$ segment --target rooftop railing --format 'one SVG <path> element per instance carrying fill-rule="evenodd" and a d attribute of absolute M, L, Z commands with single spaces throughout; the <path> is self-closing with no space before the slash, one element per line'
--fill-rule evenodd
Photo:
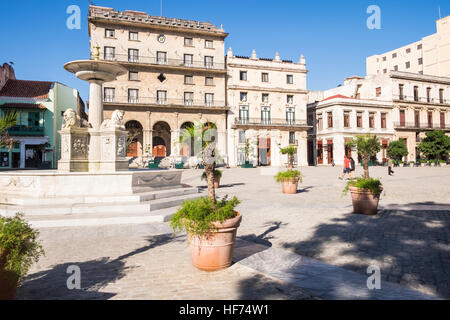
<path fill-rule="evenodd" d="M 394 100 L 400 101 L 411 102 L 426 103 L 435 104 L 439 104 L 450 105 L 450 100 L 446 99 L 435 98 L 429 97 L 412 96 L 400 95 L 394 95 Z"/>
<path fill-rule="evenodd" d="M 406 122 L 394 122 L 394 128 L 415 129 L 420 129 L 427 130 L 425 129 L 433 130 L 437 130 L 441 129 L 444 130 L 448 130 L 450 129 L 450 125 L 446 124 L 438 123 L 426 123 Z"/>
<path fill-rule="evenodd" d="M 308 127 L 307 121 L 299 120 L 276 119 L 270 118 L 272 119 L 250 118 L 235 118 L 235 125 L 244 125 L 267 126 L 267 125 L 274 126 L 283 126 L 304 127 Z"/>
<path fill-rule="evenodd" d="M 147 97 L 125 96 L 114 96 L 108 95 L 104 97 L 104 103 L 130 104 L 158 105 L 161 106 L 179 106 L 190 107 L 195 108 L 196 107 L 219 108 L 226 108 L 225 101 L 219 101 L 184 99 L 156 97 Z"/>

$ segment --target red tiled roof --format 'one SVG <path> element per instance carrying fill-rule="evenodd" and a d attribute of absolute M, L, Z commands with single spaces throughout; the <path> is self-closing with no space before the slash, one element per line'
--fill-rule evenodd
<path fill-rule="evenodd" d="M 16 97 L 33 98 L 47 98 L 49 92 L 53 85 L 53 82 L 36 81 L 20 80 L 13 80 L 9 79 L 6 83 L 0 92 L 0 96 Z"/>
<path fill-rule="evenodd" d="M 0 108 L 10 108 L 19 109 L 23 108 L 28 109 L 40 109 L 44 110 L 47 109 L 46 107 L 41 104 L 37 104 L 19 103 L 5 103 L 7 104 L 0 105 Z"/>
<path fill-rule="evenodd" d="M 321 101 L 325 101 L 328 100 L 341 98 L 342 99 L 352 99 L 352 98 L 342 95 L 338 94 L 338 95 L 331 96 Z"/>

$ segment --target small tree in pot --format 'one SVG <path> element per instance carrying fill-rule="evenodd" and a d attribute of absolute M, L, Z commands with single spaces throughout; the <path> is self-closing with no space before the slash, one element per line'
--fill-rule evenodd
<path fill-rule="evenodd" d="M 222 177 L 222 171 L 215 169 L 213 174 L 214 178 L 214 188 L 217 189 L 220 187 L 220 181 Z M 205 171 L 202 176 L 202 180 L 207 180 L 207 175 Z"/>
<path fill-rule="evenodd" d="M 369 135 L 363 136 L 359 136 L 351 141 L 351 145 L 356 146 L 359 154 L 361 155 L 363 161 L 364 175 L 361 177 L 355 179 L 351 179 L 344 190 L 345 195 L 350 189 L 354 209 L 354 213 L 360 213 L 368 215 L 376 215 L 380 196 L 382 189 L 382 185 L 379 179 L 370 178 L 369 171 L 369 162 L 371 157 L 375 157 L 377 153 L 381 150 L 381 145 L 377 137 Z"/>
<path fill-rule="evenodd" d="M 213 138 L 210 143 L 206 143 L 204 148 L 202 157 L 205 170 L 206 179 L 208 184 L 208 197 L 198 199 L 184 202 L 171 220 L 171 226 L 175 232 L 186 230 L 191 248 L 191 254 L 193 265 L 201 270 L 212 271 L 223 269 L 229 267 L 232 262 L 233 253 L 237 230 L 241 222 L 242 218 L 241 214 L 235 211 L 235 207 L 241 202 L 235 197 L 230 200 L 225 197 L 222 201 L 217 201 L 214 186 L 214 176 L 216 159 L 215 154 L 216 144 Z"/>
<path fill-rule="evenodd" d="M 302 176 L 300 171 L 296 170 L 292 170 L 294 165 L 295 155 L 297 152 L 297 148 L 294 146 L 289 146 L 279 150 L 284 155 L 288 154 L 288 171 L 280 172 L 275 176 L 275 180 L 280 183 L 282 183 L 282 187 L 283 193 L 288 194 L 296 194 L 297 192 L 299 182 L 302 182 Z"/>
<path fill-rule="evenodd" d="M 33 262 L 37 262 L 39 258 L 44 252 L 41 245 L 37 239 L 39 233 L 31 228 L 23 219 L 21 215 L 17 215 L 13 218 L 6 218 L 0 217 L 0 300 L 13 299 L 15 295 L 16 289 L 27 273 Z"/>

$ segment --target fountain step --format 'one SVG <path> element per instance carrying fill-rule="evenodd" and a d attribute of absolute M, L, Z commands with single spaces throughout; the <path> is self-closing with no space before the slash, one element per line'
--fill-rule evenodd
<path fill-rule="evenodd" d="M 203 196 L 197 192 L 197 193 L 186 194 L 165 198 L 158 199 L 147 201 L 99 203 L 66 204 L 50 205 L 29 205 L 25 206 L 11 205 L 0 205 L 0 215 L 7 216 L 12 216 L 18 213 L 23 213 L 26 217 L 37 216 L 58 216 L 76 214 L 84 214 L 88 215 L 105 213 L 107 214 L 126 213 L 130 212 L 134 214 L 147 214 L 157 210 L 175 207 L 181 204 L 183 201 L 195 199 Z"/>

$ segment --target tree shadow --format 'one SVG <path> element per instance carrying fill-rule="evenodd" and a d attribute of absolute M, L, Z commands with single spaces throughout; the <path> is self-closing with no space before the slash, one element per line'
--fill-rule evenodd
<path fill-rule="evenodd" d="M 169 234 L 146 237 L 149 244 L 112 260 L 108 257 L 82 262 L 68 262 L 52 266 L 47 270 L 28 275 L 23 283 L 18 290 L 16 297 L 19 300 L 81 300 L 96 299 L 103 300 L 115 297 L 116 293 L 104 292 L 99 291 L 107 286 L 123 278 L 133 267 L 125 267 L 125 260 L 132 256 L 140 254 L 157 247 L 162 246 L 174 241 L 181 242 L 185 242 L 185 236 L 174 237 Z M 76 266 L 80 268 L 81 289 L 69 290 L 67 284 L 69 277 L 74 273 L 67 273 L 69 266 Z"/>
<path fill-rule="evenodd" d="M 408 210 L 402 209 L 380 210 L 378 216 L 367 216 L 349 213 L 341 218 L 336 218 L 327 223 L 319 225 L 312 236 L 305 241 L 286 243 L 283 247 L 293 249 L 297 254 L 326 262 L 367 276 L 367 269 L 370 264 L 380 267 L 382 280 L 408 287 L 411 289 L 433 294 L 441 298 L 450 299 L 450 212 L 447 205 L 431 202 L 423 203 L 411 203 L 404 206 L 433 205 L 433 210 Z"/>
<path fill-rule="evenodd" d="M 310 189 L 314 189 L 313 188 L 312 186 L 308 186 L 297 190 L 297 194 L 306 193 L 308 193 Z"/>

